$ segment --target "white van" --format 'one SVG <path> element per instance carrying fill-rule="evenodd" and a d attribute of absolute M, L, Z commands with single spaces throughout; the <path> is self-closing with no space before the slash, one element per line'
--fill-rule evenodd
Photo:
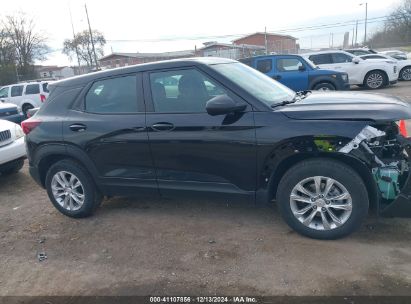
<path fill-rule="evenodd" d="M 4 86 L 0 89 L 0 101 L 14 104 L 20 107 L 25 116 L 28 110 L 36 107 L 40 107 L 47 97 L 49 93 L 47 86 L 49 82 L 43 81 L 37 81 L 33 82 L 20 83 Z"/>

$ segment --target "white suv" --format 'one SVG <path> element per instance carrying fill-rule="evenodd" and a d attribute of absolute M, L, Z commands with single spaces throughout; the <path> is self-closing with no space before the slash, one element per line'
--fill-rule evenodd
<path fill-rule="evenodd" d="M 399 80 L 410 81 L 411 81 L 411 62 L 410 58 L 405 60 L 400 60 L 396 61 L 396 64 L 398 68 L 399 72 Z M 360 57 L 365 60 L 392 60 L 396 59 L 390 56 L 379 53 L 377 54 L 369 54 L 361 56 Z"/>
<path fill-rule="evenodd" d="M 24 134 L 21 127 L 17 124 L 6 120 L 0 120 L 0 174 L 2 175 L 14 173 L 18 171 L 22 168 L 26 154 Z"/>
<path fill-rule="evenodd" d="M 48 82 L 40 81 L 38 82 L 33 82 L 21 83 L 10 85 L 5 86 L 0 89 L 0 101 L 11 103 L 16 105 L 21 108 L 25 116 L 28 110 L 36 107 L 40 107 L 47 97 L 49 93 L 47 88 Z"/>
<path fill-rule="evenodd" d="M 312 53 L 302 54 L 302 56 L 308 59 L 321 68 L 345 72 L 348 74 L 350 84 L 353 85 L 365 86 L 369 89 L 378 89 L 390 84 L 396 83 L 398 79 L 398 69 L 395 60 L 384 60 L 372 61 L 364 60 L 347 52 L 330 50 L 331 51 L 325 51 Z"/>

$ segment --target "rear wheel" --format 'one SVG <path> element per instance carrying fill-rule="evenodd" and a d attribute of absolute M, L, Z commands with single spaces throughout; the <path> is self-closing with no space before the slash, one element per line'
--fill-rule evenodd
<path fill-rule="evenodd" d="M 70 160 L 62 160 L 52 165 L 47 174 L 45 183 L 49 197 L 54 206 L 62 213 L 67 216 L 76 218 L 85 217 L 91 215 L 100 204 L 102 200 L 102 196 L 98 191 L 90 175 L 82 166 L 75 162 Z"/>
<path fill-rule="evenodd" d="M 405 67 L 400 71 L 399 78 L 402 80 L 407 81 L 411 81 L 411 66 L 407 66 Z"/>
<path fill-rule="evenodd" d="M 343 237 L 355 231 L 361 224 L 367 215 L 369 206 L 367 190 L 360 176 L 351 168 L 340 162 L 327 159 L 317 159 L 300 162 L 285 173 L 279 184 L 277 192 L 277 200 L 281 214 L 289 226 L 301 234 L 315 239 L 335 239 Z"/>
<path fill-rule="evenodd" d="M 364 86 L 369 89 L 379 89 L 385 86 L 387 81 L 386 80 L 386 76 L 383 72 L 379 71 L 370 71 L 365 77 L 364 82 Z"/>
<path fill-rule="evenodd" d="M 314 90 L 323 91 L 334 91 L 336 90 L 335 86 L 330 83 L 324 82 L 317 84 L 314 86 Z"/>

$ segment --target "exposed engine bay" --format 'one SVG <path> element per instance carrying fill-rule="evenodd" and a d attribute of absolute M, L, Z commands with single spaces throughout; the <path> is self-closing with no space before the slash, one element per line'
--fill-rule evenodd
<path fill-rule="evenodd" d="M 368 164 L 372 171 L 372 174 L 380 192 L 383 201 L 387 206 L 398 197 L 409 179 L 410 172 L 411 140 L 400 134 L 398 125 L 394 122 L 379 124 L 371 126 L 369 125 L 363 128 L 361 132 L 352 140 L 338 150 L 338 152 L 351 154 L 361 159 Z"/>

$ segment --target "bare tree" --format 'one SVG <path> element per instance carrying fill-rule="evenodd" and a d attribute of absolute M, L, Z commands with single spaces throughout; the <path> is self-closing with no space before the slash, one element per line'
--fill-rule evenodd
<path fill-rule="evenodd" d="M 34 76 L 33 63 L 34 65 L 35 60 L 44 60 L 46 55 L 49 50 L 48 45 L 47 47 L 45 37 L 37 31 L 34 21 L 23 13 L 19 13 L 12 16 L 7 16 L 3 21 L 2 25 L 7 36 L 14 51 L 14 58 L 18 67 L 19 72 L 23 77 L 24 79 L 28 79 Z"/>
<path fill-rule="evenodd" d="M 368 42 L 369 45 L 375 47 L 380 47 L 400 45 L 410 44 L 411 40 L 411 0 L 403 0 L 392 12 L 387 18 L 382 29 L 374 33 Z"/>
<path fill-rule="evenodd" d="M 93 53 L 91 40 L 89 31 L 85 30 L 75 35 L 73 39 L 65 39 L 63 46 L 63 54 L 67 55 L 71 59 L 78 54 L 80 62 L 84 63 L 89 67 L 93 66 Z M 99 57 L 103 56 L 104 52 L 103 48 L 106 43 L 106 41 L 103 35 L 100 31 L 94 30 L 93 29 L 92 34 L 96 53 Z"/>

